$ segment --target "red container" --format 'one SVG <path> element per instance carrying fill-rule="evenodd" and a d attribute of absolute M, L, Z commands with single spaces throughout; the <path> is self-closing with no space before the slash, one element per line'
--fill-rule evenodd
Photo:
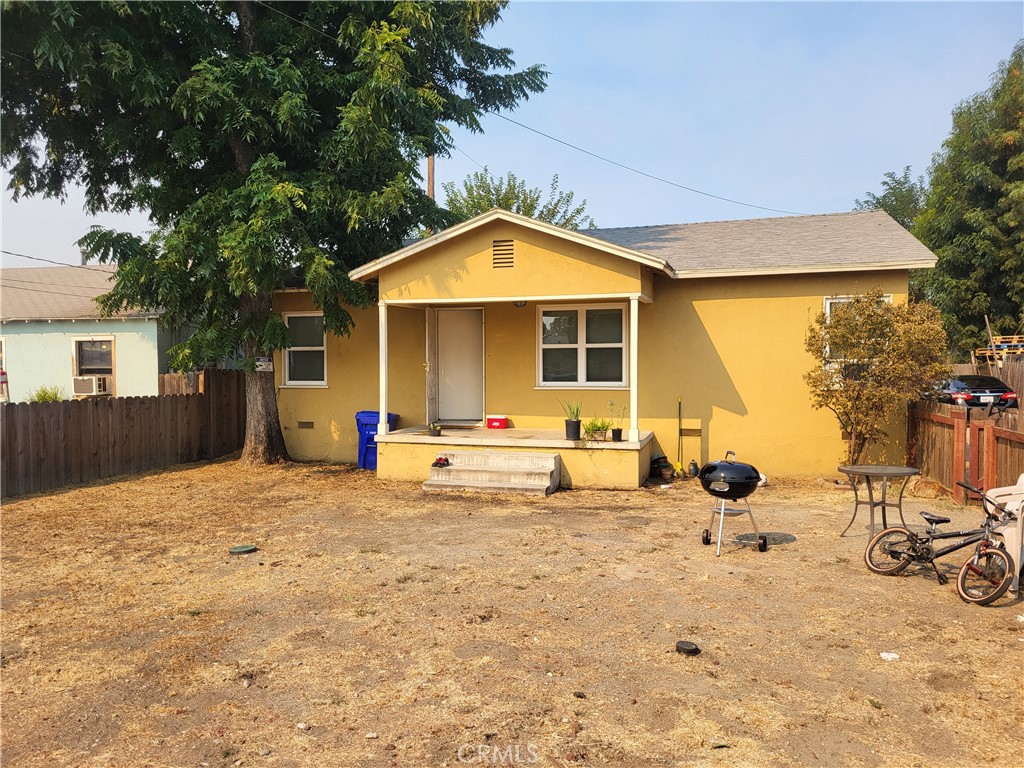
<path fill-rule="evenodd" d="M 508 429 L 508 417 L 504 415 L 488 415 L 486 419 L 488 429 Z"/>

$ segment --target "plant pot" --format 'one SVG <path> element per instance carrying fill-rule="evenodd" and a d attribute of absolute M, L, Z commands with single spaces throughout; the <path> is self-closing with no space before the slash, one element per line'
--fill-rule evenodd
<path fill-rule="evenodd" d="M 428 426 L 428 431 L 430 436 L 437 437 L 441 436 L 441 427 L 437 426 Z"/>
<path fill-rule="evenodd" d="M 664 466 L 660 468 L 660 472 L 662 479 L 668 481 L 672 479 L 674 475 L 674 469 L 670 467 L 664 467 Z"/>
<path fill-rule="evenodd" d="M 567 440 L 576 441 L 580 440 L 581 432 L 581 420 L 571 420 L 567 419 L 565 422 L 565 434 Z"/>
<path fill-rule="evenodd" d="M 623 438 L 622 437 L 622 428 L 611 428 L 611 440 L 614 442 L 621 442 Z"/>
<path fill-rule="evenodd" d="M 599 442 L 605 442 L 607 434 L 606 432 L 601 432 L 597 433 L 587 434 L 587 439 L 592 441 Z"/>

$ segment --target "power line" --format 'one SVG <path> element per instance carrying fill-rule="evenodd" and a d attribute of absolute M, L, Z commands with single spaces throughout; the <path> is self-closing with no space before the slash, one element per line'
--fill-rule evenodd
<path fill-rule="evenodd" d="M 517 126 L 572 149 L 625 170 L 668 185 L 693 193 L 733 204 L 776 213 L 795 215 L 807 215 L 803 213 L 754 204 L 714 194 L 669 180 L 616 161 L 563 140 L 492 110 L 484 110 L 485 114 L 492 114 Z M 259 0 L 255 0 L 258 4 L 290 20 L 355 53 L 360 52 L 357 48 L 327 34 L 322 31 Z M 432 85 L 405 69 L 400 68 L 383 61 L 381 66 L 386 66 L 411 78 L 417 80 L 423 85 Z"/>
<path fill-rule="evenodd" d="M 520 122 L 494 111 L 487 112 L 513 124 L 577 151 L 623 169 L 643 176 L 687 191 L 715 199 L 739 205 L 772 212 L 796 215 L 806 215 L 799 212 L 780 209 L 748 203 L 707 192 L 695 188 L 680 184 L 629 166 L 563 140 Z"/>
<path fill-rule="evenodd" d="M 106 274 L 110 274 L 109 270 L 100 269 L 83 265 L 66 263 L 40 257 L 36 257 L 0 249 L 0 253 L 21 258 L 48 263 L 64 267 L 69 267 L 91 271 Z"/>

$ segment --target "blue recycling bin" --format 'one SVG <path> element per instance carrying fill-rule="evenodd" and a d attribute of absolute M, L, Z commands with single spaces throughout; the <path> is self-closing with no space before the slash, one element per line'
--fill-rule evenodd
<path fill-rule="evenodd" d="M 376 470 L 377 466 L 377 447 L 375 436 L 378 430 L 379 416 L 379 411 L 359 411 L 355 415 L 359 436 L 358 468 Z M 396 429 L 399 415 L 388 412 L 387 417 L 388 428 L 391 432 Z"/>

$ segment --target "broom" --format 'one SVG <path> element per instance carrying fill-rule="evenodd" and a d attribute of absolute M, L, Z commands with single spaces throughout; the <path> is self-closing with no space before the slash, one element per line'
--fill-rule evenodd
<path fill-rule="evenodd" d="M 675 463 L 676 472 L 682 476 L 681 452 L 683 431 L 682 428 L 682 399 L 680 395 L 677 404 L 677 424 L 678 428 L 677 449 L 677 460 Z"/>

